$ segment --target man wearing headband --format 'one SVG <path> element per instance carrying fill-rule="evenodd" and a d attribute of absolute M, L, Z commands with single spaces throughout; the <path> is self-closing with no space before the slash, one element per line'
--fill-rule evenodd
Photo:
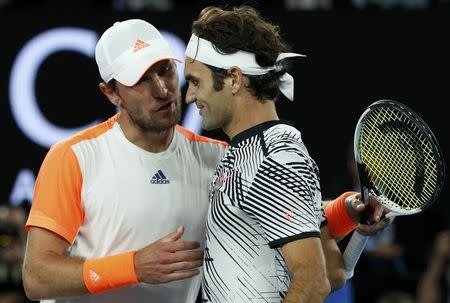
<path fill-rule="evenodd" d="M 158 302 L 194 303 L 199 292 L 201 276 L 197 275 L 203 259 L 201 251 L 205 235 L 205 223 L 208 204 L 208 190 L 215 168 L 224 154 L 225 143 L 197 135 L 177 125 L 180 115 L 180 91 L 174 55 L 157 29 L 145 21 L 134 19 L 116 23 L 103 33 L 96 47 L 96 60 L 102 81 L 99 86 L 104 95 L 120 110 L 118 114 L 97 126 L 86 130 L 53 146 L 41 166 L 35 188 L 35 195 L 27 223 L 28 241 L 23 270 L 24 287 L 29 298 L 35 300 L 44 299 L 48 302 Z"/>
<path fill-rule="evenodd" d="M 355 213 L 363 209 L 358 193 L 348 192 L 328 203 L 324 214 L 319 181 L 319 170 L 315 162 L 309 155 L 298 130 L 279 119 L 275 105 L 278 98 L 294 101 L 294 79 L 287 71 L 287 59 L 299 60 L 303 55 L 290 52 L 287 45 L 281 38 L 278 27 L 263 19 L 255 9 L 245 6 L 225 10 L 215 7 L 206 7 L 193 24 L 191 37 L 186 50 L 185 76 L 189 83 L 186 98 L 187 103 L 195 102 L 202 117 L 202 127 L 207 130 L 221 128 L 231 140 L 224 157 L 215 172 L 210 189 L 210 208 L 208 212 L 206 242 L 203 267 L 204 279 L 202 284 L 203 302 L 323 302 L 330 292 L 343 286 L 346 278 L 341 254 L 334 238 L 342 238 L 356 227 Z M 387 226 L 388 222 L 379 222 L 369 229 L 359 231 L 364 233 L 382 229 Z M 374 207 L 374 218 L 380 215 L 384 210 L 372 200 Z"/>
<path fill-rule="evenodd" d="M 166 41 L 155 27 L 143 20 L 133 19 L 115 24 L 104 32 L 96 47 L 95 58 L 103 81 L 99 86 L 101 91 L 121 111 L 108 120 L 57 144 L 49 151 L 40 169 L 36 184 L 34 199 L 26 226 L 29 233 L 23 272 L 24 287 L 28 297 L 34 300 L 43 299 L 47 302 L 196 302 L 202 277 L 198 274 L 203 258 L 204 226 L 208 203 L 207 189 L 214 169 L 223 155 L 225 143 L 197 135 L 177 124 L 180 118 L 180 90 L 174 56 Z"/>

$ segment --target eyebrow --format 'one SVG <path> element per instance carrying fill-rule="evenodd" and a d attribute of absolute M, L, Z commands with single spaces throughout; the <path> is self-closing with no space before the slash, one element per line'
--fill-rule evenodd
<path fill-rule="evenodd" d="M 193 80 L 197 81 L 199 80 L 198 78 L 190 74 L 189 74 L 185 76 L 185 79 L 188 81 L 195 81 Z"/>

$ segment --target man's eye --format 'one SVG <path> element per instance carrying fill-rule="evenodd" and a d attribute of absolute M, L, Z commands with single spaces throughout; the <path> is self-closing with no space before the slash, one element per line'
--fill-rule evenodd
<path fill-rule="evenodd" d="M 167 65 L 160 70 L 159 74 L 162 75 L 166 74 L 171 68 L 171 64 L 169 64 Z"/>

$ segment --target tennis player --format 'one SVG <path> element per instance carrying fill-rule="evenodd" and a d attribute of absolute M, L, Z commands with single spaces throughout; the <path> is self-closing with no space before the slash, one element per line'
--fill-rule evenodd
<path fill-rule="evenodd" d="M 303 55 L 290 52 L 287 44 L 282 38 L 278 27 L 263 18 L 254 8 L 243 6 L 224 10 L 217 7 L 206 7 L 193 23 L 191 36 L 186 51 L 185 76 L 189 83 L 186 98 L 187 103 L 195 102 L 202 117 L 202 127 L 207 130 L 220 128 L 230 137 L 230 144 L 224 157 L 216 169 L 210 190 L 210 205 L 207 221 L 206 245 L 204 259 L 203 302 L 322 302 L 332 290 L 342 287 L 346 281 L 341 254 L 334 239 L 342 237 L 355 228 L 359 211 L 363 206 L 354 192 L 345 193 L 328 206 L 329 227 L 323 210 L 318 167 L 308 152 L 298 129 L 279 119 L 274 103 L 281 97 L 293 102 L 294 98 L 293 77 L 287 72 L 289 59 L 299 60 Z M 379 216 L 383 210 L 378 206 L 373 216 Z M 348 212 L 348 205 L 354 205 L 354 209 Z M 388 223 L 380 223 L 377 228 L 382 228 Z"/>
<path fill-rule="evenodd" d="M 61 142 L 52 147 L 41 166 L 35 188 L 34 198 L 26 226 L 29 234 L 23 270 L 23 280 L 26 293 L 30 299 L 54 302 L 195 302 L 199 291 L 201 279 L 199 268 L 202 264 L 205 217 L 208 206 L 208 188 L 213 171 L 223 154 L 225 143 L 197 135 L 177 125 L 181 115 L 180 90 L 174 56 L 166 41 L 154 26 L 142 20 L 133 19 L 116 23 L 104 32 L 96 47 L 96 60 L 102 80 L 100 90 L 121 111 L 110 119 Z"/>

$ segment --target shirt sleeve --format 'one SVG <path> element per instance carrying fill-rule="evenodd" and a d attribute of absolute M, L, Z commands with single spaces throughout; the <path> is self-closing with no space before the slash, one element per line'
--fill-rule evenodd
<path fill-rule="evenodd" d="M 59 235 L 72 244 L 83 221 L 84 216 L 81 201 L 82 176 L 77 158 L 69 144 L 60 143 L 52 147 L 47 154 L 40 168 L 37 179 L 35 184 L 33 201 L 25 227 L 27 231 L 32 226 L 43 228 L 53 232 Z"/>
<path fill-rule="evenodd" d="M 309 237 L 320 237 L 320 226 L 326 223 L 323 212 L 317 167 L 310 157 L 300 151 L 288 150 L 269 155 L 262 163 L 259 169 L 243 206 L 243 209 L 261 225 L 267 237 L 269 246 L 273 248 L 281 246 L 286 243 L 296 240 Z"/>

